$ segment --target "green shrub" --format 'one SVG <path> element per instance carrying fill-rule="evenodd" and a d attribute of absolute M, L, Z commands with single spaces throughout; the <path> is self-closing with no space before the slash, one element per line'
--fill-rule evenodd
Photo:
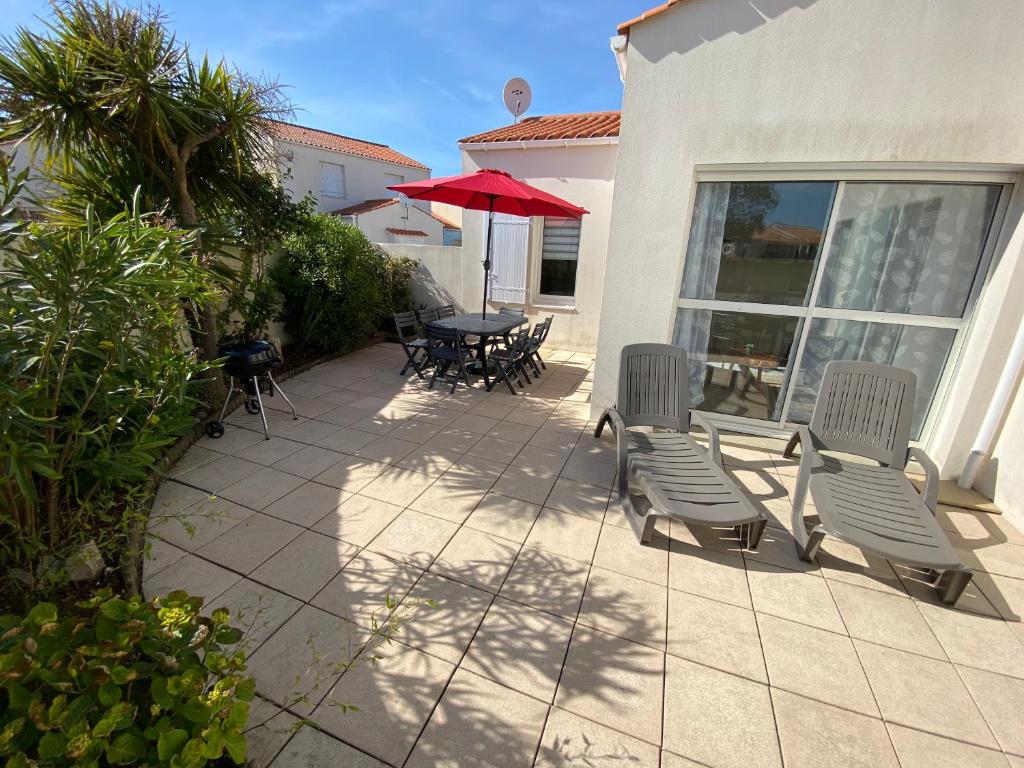
<path fill-rule="evenodd" d="M 0 618 L 0 755 L 7 767 L 137 765 L 195 768 L 226 758 L 240 765 L 245 762 L 246 744 L 244 734 L 255 682 L 244 674 L 244 653 L 227 653 L 223 647 L 239 642 L 242 632 L 228 625 L 228 611 L 218 609 L 209 617 L 200 616 L 202 599 L 178 591 L 150 604 L 136 597 L 125 601 L 105 591 L 63 616 L 52 603 L 38 603 L 25 617 L 8 615 Z"/>
<path fill-rule="evenodd" d="M 308 217 L 304 226 L 298 232 L 284 239 L 284 253 L 269 273 L 283 300 L 281 317 L 286 329 L 301 351 L 336 352 L 352 348 L 364 342 L 381 321 L 399 306 L 410 307 L 409 282 L 416 263 L 408 259 L 392 259 L 378 246 L 371 243 L 359 229 L 327 214 L 316 214 Z"/>
<path fill-rule="evenodd" d="M 192 377 L 205 366 L 185 349 L 187 334 L 182 315 L 183 302 L 206 302 L 210 275 L 194 255 L 194 235 L 169 229 L 158 215 L 133 212 L 100 219 L 91 208 L 44 222 L 19 225 L 9 205 L 0 219 L 0 266 L 0 571 L 7 575 L 13 567 L 35 574 L 52 571 L 52 558 L 93 537 L 106 554 L 119 553 L 126 522 L 143 497 L 137 492 L 165 448 L 193 427 Z M 10 200 L 17 187 L 14 183 L 1 198 Z"/>
<path fill-rule="evenodd" d="M 411 287 L 412 279 L 419 264 L 416 260 L 402 256 L 392 256 L 384 252 L 380 276 L 384 300 L 378 320 L 378 329 L 394 331 L 393 314 L 413 309 L 413 297 Z"/>

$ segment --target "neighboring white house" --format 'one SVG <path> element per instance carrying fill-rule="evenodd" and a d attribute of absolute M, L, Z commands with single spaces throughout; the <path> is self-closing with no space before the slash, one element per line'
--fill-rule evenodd
<path fill-rule="evenodd" d="M 808 420 L 824 364 L 833 359 L 870 360 L 908 368 L 918 375 L 914 436 L 939 464 L 945 477 L 958 476 L 991 408 L 992 424 L 1003 425 L 993 446 L 977 485 L 1009 513 L 1024 521 L 1024 393 L 1009 406 L 993 397 L 1011 349 L 1024 314 L 1024 45 L 1024 5 L 1018 0 L 989 0 L 983 10 L 957 0 L 671 0 L 622 26 L 613 42 L 625 84 L 593 395 L 595 412 L 614 401 L 621 346 L 642 341 L 679 342 L 691 353 L 691 402 L 734 430 L 777 433 Z"/>
<path fill-rule="evenodd" d="M 347 216 L 375 242 L 396 243 L 401 242 L 440 245 L 444 242 L 444 223 L 431 216 L 429 202 L 398 203 L 398 194 L 386 188 L 392 185 L 430 178 L 430 168 L 386 145 L 353 138 L 330 132 L 272 120 L 270 126 L 281 166 L 283 184 L 295 201 L 309 194 L 316 198 L 316 210 Z"/>
<path fill-rule="evenodd" d="M 537 217 L 532 219 L 496 214 L 493 233 L 492 282 L 489 293 L 491 307 L 507 305 L 522 306 L 533 321 L 554 316 L 549 342 L 555 348 L 591 351 L 595 350 L 603 289 L 620 115 L 618 111 L 524 117 L 518 123 L 460 139 L 463 172 L 469 173 L 485 167 L 499 169 L 590 211 L 580 221 Z M 468 210 L 463 216 L 463 242 L 466 247 L 463 304 L 470 311 L 480 311 L 483 292 L 483 274 L 478 261 L 483 255 L 486 213 Z"/>

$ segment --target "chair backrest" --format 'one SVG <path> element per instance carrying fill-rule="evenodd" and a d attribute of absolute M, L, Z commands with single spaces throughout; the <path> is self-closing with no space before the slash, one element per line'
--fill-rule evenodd
<path fill-rule="evenodd" d="M 810 430 L 819 448 L 858 455 L 876 460 L 885 465 L 900 469 L 906 465 L 916 392 L 916 375 L 910 371 L 876 363 L 845 361 L 831 361 L 826 366 L 810 425 Z"/>
<path fill-rule="evenodd" d="M 451 303 L 446 305 L 442 305 L 436 308 L 439 319 L 444 319 L 454 317 L 457 315 L 454 307 Z"/>
<path fill-rule="evenodd" d="M 516 308 L 504 306 L 499 307 L 499 314 L 503 314 L 520 316 L 524 316 L 525 310 L 521 308 Z"/>
<path fill-rule="evenodd" d="M 399 339 L 403 344 L 407 341 L 409 336 L 416 337 L 418 333 L 418 326 L 415 312 L 411 311 L 394 314 L 394 321 Z"/>
<path fill-rule="evenodd" d="M 421 325 L 425 328 L 428 323 L 439 320 L 437 308 L 430 308 L 428 309 L 422 309 L 417 311 L 417 312 Z"/>
<path fill-rule="evenodd" d="M 430 346 L 434 346 L 442 344 L 446 346 L 457 347 L 462 333 L 456 329 L 447 328 L 431 323 L 426 326 L 425 330 L 427 339 L 432 342 Z"/>
<path fill-rule="evenodd" d="M 675 345 L 652 343 L 641 343 L 623 347 L 620 360 L 617 408 L 626 426 L 646 426 L 672 428 L 681 432 L 689 432 L 687 351 Z"/>
<path fill-rule="evenodd" d="M 546 319 L 535 324 L 532 333 L 533 338 L 537 343 L 538 347 L 543 344 L 547 337 L 554 316 L 549 316 Z"/>

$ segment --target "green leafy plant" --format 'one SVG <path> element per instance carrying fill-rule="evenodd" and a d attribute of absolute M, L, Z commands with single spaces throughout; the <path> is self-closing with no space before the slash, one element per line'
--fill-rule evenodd
<path fill-rule="evenodd" d="M 380 278 L 386 258 L 378 247 L 372 244 L 360 230 L 329 214 L 315 214 L 306 218 L 303 227 L 283 241 L 283 253 L 269 273 L 283 300 L 281 316 L 287 330 L 301 351 L 339 352 L 361 344 L 374 329 L 385 305 L 384 287 Z"/>
<path fill-rule="evenodd" d="M 411 287 L 413 277 L 419 264 L 417 260 L 402 256 L 392 256 L 382 250 L 382 260 L 379 278 L 382 286 L 383 302 L 377 325 L 379 329 L 390 331 L 394 329 L 393 314 L 413 309 L 414 303 Z"/>
<path fill-rule="evenodd" d="M 115 597 L 107 590 L 62 615 L 54 604 L 38 603 L 24 616 L 11 615 L 0 617 L 0 758 L 6 758 L 6 767 L 133 765 L 197 768 L 222 759 L 243 765 L 246 758 L 245 730 L 255 682 L 245 674 L 244 653 L 224 650 L 241 639 L 241 632 L 229 625 L 227 610 L 215 610 L 210 617 L 201 616 L 202 599 L 177 591 L 153 602 Z"/>
<path fill-rule="evenodd" d="M 48 559 L 88 538 L 119 537 L 142 497 L 137 491 L 165 447 L 192 428 L 192 380 L 206 365 L 182 349 L 182 337 L 188 335 L 181 314 L 182 300 L 204 302 L 209 296 L 209 273 L 193 253 L 193 234 L 172 229 L 159 214 L 125 213 L 102 219 L 90 208 L 42 223 L 21 223 L 6 206 L 0 224 L 0 298 L 0 562 L 6 575 L 15 567 L 35 573 Z M 100 546 L 116 551 L 115 541 L 99 540 Z M 9 183 L 6 195 L 17 190 Z"/>

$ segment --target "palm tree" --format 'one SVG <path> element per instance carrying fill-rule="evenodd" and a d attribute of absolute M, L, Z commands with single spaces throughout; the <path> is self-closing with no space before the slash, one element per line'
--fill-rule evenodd
<path fill-rule="evenodd" d="M 134 187 L 141 187 L 142 197 L 157 206 L 168 206 L 180 228 L 210 228 L 248 207 L 253 184 L 265 179 L 275 157 L 265 121 L 285 117 L 291 112 L 276 83 L 253 79 L 230 69 L 224 62 L 196 61 L 168 30 L 159 9 L 136 10 L 97 0 L 69 0 L 53 4 L 53 16 L 42 35 L 22 27 L 0 43 L 0 108 L 7 114 L 0 124 L 0 139 L 27 139 L 49 151 L 58 175 L 99 198 L 122 195 L 123 208 L 129 206 Z M 216 356 L 218 337 L 216 306 L 212 303 L 203 309 L 203 344 L 208 357 Z M 213 258 L 208 243 L 206 260 Z"/>

